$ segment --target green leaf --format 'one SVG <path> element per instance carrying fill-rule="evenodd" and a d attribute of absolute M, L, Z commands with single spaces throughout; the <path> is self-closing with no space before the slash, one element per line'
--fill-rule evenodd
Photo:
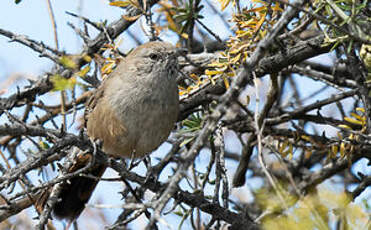
<path fill-rule="evenodd" d="M 194 140 L 194 137 L 186 139 L 180 144 L 180 147 L 184 147 L 183 146 L 188 144 L 189 143 L 193 140 Z"/>
<path fill-rule="evenodd" d="M 50 81 L 52 82 L 54 87 L 52 91 L 60 91 L 68 89 L 72 89 L 76 84 L 76 78 L 74 77 L 70 77 L 72 78 L 67 79 L 57 74 L 50 77 Z"/>
<path fill-rule="evenodd" d="M 71 57 L 67 56 L 62 56 L 60 59 L 60 63 L 65 67 L 71 69 L 75 69 L 77 68 L 77 64 L 75 63 Z"/>
<path fill-rule="evenodd" d="M 42 149 L 46 150 L 50 148 L 50 146 L 47 142 L 43 141 L 40 141 L 39 144 Z"/>
<path fill-rule="evenodd" d="M 90 66 L 86 65 L 88 66 L 86 66 L 77 73 L 79 75 L 77 76 L 84 77 L 90 70 Z"/>

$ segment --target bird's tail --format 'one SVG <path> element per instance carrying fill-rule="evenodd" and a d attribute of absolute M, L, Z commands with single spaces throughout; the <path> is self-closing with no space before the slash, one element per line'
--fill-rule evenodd
<path fill-rule="evenodd" d="M 91 196 L 100 178 L 103 174 L 107 166 L 101 164 L 95 163 L 84 173 L 90 176 L 94 176 L 92 178 L 84 176 L 77 176 L 70 179 L 65 182 L 63 182 L 61 191 L 57 202 L 53 208 L 53 213 L 57 218 L 64 219 L 74 220 L 80 215 Z M 78 170 L 83 168 L 89 163 L 91 156 L 86 157 L 86 155 L 77 157 L 76 161 L 68 170 L 69 173 L 75 172 Z M 51 193 L 52 188 L 49 188 L 40 194 L 36 202 L 36 208 L 40 214 L 44 208 Z"/>

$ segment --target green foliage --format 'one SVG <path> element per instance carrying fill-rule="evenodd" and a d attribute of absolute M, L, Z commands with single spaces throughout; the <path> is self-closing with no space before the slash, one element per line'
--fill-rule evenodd
<path fill-rule="evenodd" d="M 189 1 L 184 4 L 184 7 L 180 7 L 175 9 L 177 13 L 175 14 L 174 18 L 177 22 L 178 24 L 182 24 L 181 28 L 180 33 L 182 33 L 188 30 L 191 25 L 191 22 L 195 19 L 200 19 L 204 18 L 200 13 L 204 6 L 200 5 L 194 8 L 193 6 L 194 4 L 194 0 L 187 0 Z"/>
<path fill-rule="evenodd" d="M 60 91 L 68 89 L 73 89 L 73 87 L 77 84 L 76 79 L 76 77 L 72 77 L 68 79 L 65 78 L 57 74 L 50 77 L 50 81 L 52 82 L 54 87 L 53 86 L 53 91 Z"/>
<path fill-rule="evenodd" d="M 334 49 L 338 45 L 342 44 L 345 46 L 348 52 L 351 50 L 354 42 L 354 36 L 366 40 L 371 41 L 371 36 L 366 33 L 365 29 L 370 22 L 370 18 L 364 17 L 361 12 L 366 10 L 368 6 L 368 0 L 360 1 L 342 0 L 338 1 L 326 0 L 317 0 L 313 2 L 316 9 L 315 13 L 325 17 L 324 19 L 318 20 L 318 23 L 323 26 L 326 37 L 326 43 L 335 43 Z"/>
<path fill-rule="evenodd" d="M 74 60 L 73 61 L 72 57 L 68 56 L 62 56 L 60 59 L 60 63 L 65 67 L 71 69 L 76 69 L 78 67 Z"/>
<path fill-rule="evenodd" d="M 331 229 L 331 223 L 338 222 L 344 230 L 348 229 L 361 230 L 370 228 L 371 224 L 369 220 L 369 215 L 358 205 L 351 203 L 351 198 L 344 192 L 338 193 L 325 189 L 318 189 L 317 193 L 312 193 L 302 197 L 298 200 L 288 193 L 284 193 L 284 205 L 280 200 L 280 199 L 275 192 L 262 189 L 257 192 L 257 201 L 265 210 L 269 210 L 270 212 L 262 218 L 263 228 L 269 230 L 279 230 L 283 229 L 288 230 L 295 230 L 299 229 L 304 230 L 313 230 L 311 229 L 326 230 Z"/>
<path fill-rule="evenodd" d="M 178 133 L 186 137 L 183 141 L 180 146 L 183 146 L 189 143 L 196 137 L 195 133 L 199 131 L 202 127 L 202 115 L 201 117 L 200 113 L 193 113 L 189 118 L 184 120 L 182 123 L 183 127 Z"/>
<path fill-rule="evenodd" d="M 368 76 L 367 74 L 367 79 L 366 83 L 370 83 L 371 81 L 371 45 L 365 44 L 364 43 L 361 47 L 360 52 L 360 57 L 364 64 L 367 70 Z"/>

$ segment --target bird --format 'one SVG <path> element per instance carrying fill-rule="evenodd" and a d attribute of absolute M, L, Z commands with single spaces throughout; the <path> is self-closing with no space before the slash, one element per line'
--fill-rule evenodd
<path fill-rule="evenodd" d="M 102 141 L 102 150 L 110 157 L 140 158 L 150 153 L 159 147 L 166 140 L 173 129 L 177 120 L 179 112 L 179 98 L 177 82 L 177 57 L 179 53 L 171 43 L 160 41 L 153 41 L 142 44 L 129 53 L 102 82 L 87 102 L 84 117 L 84 126 L 90 139 L 94 141 L 98 140 Z M 99 180 L 81 176 L 76 176 L 63 183 L 60 195 L 52 210 L 53 214 L 59 219 L 76 220 L 83 211 Z M 91 156 L 84 154 L 79 157 L 66 172 L 74 172 L 86 166 Z M 107 166 L 96 161 L 86 173 L 98 178 L 102 176 Z M 41 212 L 45 206 L 51 191 L 50 187 L 42 193 L 37 201 L 36 208 Z"/>

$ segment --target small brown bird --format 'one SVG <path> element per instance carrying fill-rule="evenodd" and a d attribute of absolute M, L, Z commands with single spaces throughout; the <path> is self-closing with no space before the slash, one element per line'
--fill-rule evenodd
<path fill-rule="evenodd" d="M 88 134 L 91 139 L 103 141 L 103 151 L 110 156 L 124 156 L 129 158 L 133 154 L 136 158 L 144 156 L 154 150 L 167 139 L 178 117 L 179 107 L 178 87 L 176 82 L 177 72 L 177 55 L 175 47 L 169 43 L 156 41 L 146 43 L 138 47 L 129 54 L 100 85 L 87 104 L 84 118 Z M 59 218 L 74 220 L 80 215 L 98 182 L 97 180 L 79 176 L 71 179 L 63 184 L 60 198 L 53 209 L 54 215 Z M 96 164 L 87 172 L 97 177 L 101 177 L 107 166 Z M 76 163 L 68 171 L 73 172 L 84 167 L 89 162 L 88 158 L 76 159 Z M 36 205 L 39 211 L 43 209 L 49 195 L 49 191 L 41 195 Z"/>

